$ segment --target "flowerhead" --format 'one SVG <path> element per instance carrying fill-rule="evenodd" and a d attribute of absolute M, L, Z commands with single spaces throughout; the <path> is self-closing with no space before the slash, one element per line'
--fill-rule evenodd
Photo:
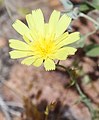
<path fill-rule="evenodd" d="M 14 24 L 13 25 L 14 29 L 20 34 L 22 35 L 24 41 L 22 41 L 14 39 L 10 39 L 9 42 L 9 46 L 14 49 L 14 50 L 10 52 L 10 55 L 12 59 L 24 58 L 23 59 L 21 63 L 27 65 L 33 65 L 37 67 L 41 66 L 43 63 L 46 70 L 55 70 L 55 60 L 64 60 L 70 55 L 74 55 L 77 49 L 67 46 L 67 45 L 72 43 L 80 39 L 80 37 L 79 32 L 74 32 L 70 34 L 67 32 L 65 32 L 71 22 L 71 18 L 68 15 L 64 14 L 64 15 L 60 17 L 60 12 L 55 10 L 54 10 L 51 15 L 48 23 L 45 23 L 42 11 L 40 9 L 34 10 L 33 9 L 32 14 L 30 14 L 26 15 L 26 19 L 28 26 L 27 26 L 22 22 L 20 20 L 16 20 Z"/>

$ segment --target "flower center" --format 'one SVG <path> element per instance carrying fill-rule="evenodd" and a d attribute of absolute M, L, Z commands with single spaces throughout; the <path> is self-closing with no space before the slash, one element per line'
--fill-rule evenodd
<path fill-rule="evenodd" d="M 53 40 L 49 40 L 44 39 L 37 41 L 35 41 L 33 42 L 32 46 L 31 46 L 33 51 L 35 55 L 38 55 L 44 59 L 48 58 L 48 56 L 49 58 L 51 54 L 52 55 L 55 51 L 55 42 Z"/>

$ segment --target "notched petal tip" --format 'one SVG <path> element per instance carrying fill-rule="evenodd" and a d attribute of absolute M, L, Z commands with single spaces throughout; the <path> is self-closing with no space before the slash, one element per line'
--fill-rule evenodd
<path fill-rule="evenodd" d="M 68 14 L 64 14 L 64 15 L 66 18 L 67 19 L 72 20 L 72 19 Z"/>
<path fill-rule="evenodd" d="M 39 8 L 40 9 L 36 9 L 36 11 L 38 11 L 42 12 L 43 11 Z"/>
<path fill-rule="evenodd" d="M 14 28 L 17 23 L 22 22 L 20 20 L 16 19 L 16 21 L 12 24 L 13 28 Z"/>
<path fill-rule="evenodd" d="M 39 7 L 39 9 L 32 10 L 32 14 L 39 11 L 42 12 L 42 11 Z"/>
<path fill-rule="evenodd" d="M 79 36 L 80 36 L 80 32 L 74 31 L 76 32 L 72 32 L 78 35 Z"/>
<path fill-rule="evenodd" d="M 57 10 L 53 10 L 53 12 L 51 13 L 57 14 L 55 13 L 59 13 L 61 12 Z"/>
<path fill-rule="evenodd" d="M 47 69 L 45 68 L 46 71 L 52 71 L 56 69 L 56 67 L 54 68 Z"/>
<path fill-rule="evenodd" d="M 78 42 L 79 39 L 80 41 L 81 36 L 80 32 L 74 32 L 76 36 L 75 36 Z"/>
<path fill-rule="evenodd" d="M 12 42 L 13 39 L 9 39 L 9 43 Z"/>
<path fill-rule="evenodd" d="M 10 51 L 9 54 L 11 59 L 16 59 L 18 58 L 14 58 L 12 54 L 12 51 Z"/>
<path fill-rule="evenodd" d="M 44 66 L 46 71 L 55 70 L 56 67 L 54 61 L 53 60 L 48 58 L 48 60 L 47 58 L 44 62 Z"/>
<path fill-rule="evenodd" d="M 22 61 L 21 60 L 21 64 L 27 66 L 29 66 L 33 64 L 26 63 Z"/>

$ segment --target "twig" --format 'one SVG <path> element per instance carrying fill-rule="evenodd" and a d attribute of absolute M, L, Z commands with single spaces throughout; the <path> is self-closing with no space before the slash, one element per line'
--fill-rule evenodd
<path fill-rule="evenodd" d="M 99 23 L 95 20 L 89 16 L 81 12 L 79 13 L 79 17 L 83 17 L 89 20 L 99 27 Z"/>

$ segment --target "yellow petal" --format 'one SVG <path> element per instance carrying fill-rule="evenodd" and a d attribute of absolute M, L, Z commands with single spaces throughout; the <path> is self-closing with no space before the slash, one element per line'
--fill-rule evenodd
<path fill-rule="evenodd" d="M 24 42 L 20 41 L 21 40 L 10 39 L 9 42 L 9 46 L 12 48 L 19 50 L 29 50 L 29 45 Z"/>
<path fill-rule="evenodd" d="M 70 47 L 64 47 L 66 51 L 66 54 L 69 55 L 74 55 L 77 50 L 76 48 Z"/>
<path fill-rule="evenodd" d="M 58 50 L 56 54 L 55 53 L 55 58 L 59 60 L 65 60 L 67 58 L 67 54 L 65 49 L 61 48 L 63 49 Z"/>
<path fill-rule="evenodd" d="M 65 38 L 58 43 L 57 46 L 59 49 L 61 47 L 72 43 L 75 42 L 80 39 L 80 35 L 79 32 L 75 32 L 70 34 L 69 33 L 68 37 Z"/>
<path fill-rule="evenodd" d="M 28 27 L 22 22 L 20 20 L 16 20 L 14 24 L 12 25 L 16 31 L 22 35 L 23 35 L 29 31 Z"/>
<path fill-rule="evenodd" d="M 55 65 L 54 61 L 48 58 L 48 60 L 47 58 L 44 62 L 44 66 L 46 70 L 47 71 L 51 70 L 55 70 Z"/>
<path fill-rule="evenodd" d="M 63 32 L 64 34 L 64 32 L 68 27 L 71 21 L 71 18 L 65 14 L 60 18 L 60 19 L 57 24 L 56 29 L 56 37 L 59 37 Z"/>
<path fill-rule="evenodd" d="M 30 29 L 34 29 L 35 25 L 34 20 L 32 14 L 28 14 L 27 16 L 26 14 L 26 20 Z"/>
<path fill-rule="evenodd" d="M 12 25 L 16 31 L 22 35 L 26 35 L 30 40 L 32 39 L 30 35 L 30 31 L 28 27 L 22 22 L 20 20 L 16 20 L 14 24 Z"/>
<path fill-rule="evenodd" d="M 49 35 L 49 24 L 47 23 L 44 24 L 44 29 L 45 39 L 48 39 Z"/>
<path fill-rule="evenodd" d="M 33 65 L 37 67 L 41 66 L 42 62 L 43 64 L 43 59 L 42 58 L 38 58 L 34 61 Z"/>
<path fill-rule="evenodd" d="M 31 29 L 30 33 L 34 40 L 35 40 L 35 36 L 37 36 L 38 31 L 36 31 L 40 29 L 41 28 L 37 28 L 37 23 L 38 25 L 37 20 L 36 11 L 32 11 L 33 15 L 31 14 L 26 15 L 26 20 L 30 29 Z M 44 24 L 44 23 L 43 22 L 43 24 Z M 42 29 L 43 29 L 43 28 L 42 27 Z M 36 39 L 37 39 L 37 38 L 36 37 Z"/>
<path fill-rule="evenodd" d="M 49 25 L 50 23 L 51 27 L 54 27 L 52 25 L 58 24 L 57 23 L 58 21 L 60 16 L 60 12 L 55 10 L 54 10 L 51 15 L 49 21 Z"/>
<path fill-rule="evenodd" d="M 55 54 L 56 59 L 63 60 L 65 60 L 66 59 L 68 55 L 74 55 L 77 49 L 76 49 L 72 47 L 66 47 L 59 49 Z"/>
<path fill-rule="evenodd" d="M 41 9 L 36 9 L 38 10 L 33 10 L 32 13 L 33 18 L 37 32 L 40 32 L 38 33 L 42 35 L 43 37 L 44 35 L 44 17 L 42 12 Z"/>
<path fill-rule="evenodd" d="M 68 32 L 63 33 L 62 35 L 59 35 L 61 36 L 56 39 L 55 40 L 55 44 L 57 45 L 58 44 L 68 37 L 69 33 L 68 35 Z"/>
<path fill-rule="evenodd" d="M 10 52 L 9 53 L 11 58 L 14 59 L 26 57 L 34 55 L 33 54 L 33 52 L 23 51 L 14 50 Z"/>
<path fill-rule="evenodd" d="M 34 29 L 35 30 L 31 30 L 30 33 L 30 34 L 33 39 L 33 41 L 38 40 L 38 39 L 40 35 L 38 37 L 38 32 Z"/>
<path fill-rule="evenodd" d="M 60 16 L 60 12 L 55 10 L 54 10 L 51 15 L 49 21 L 49 34 L 51 34 L 55 33 L 56 29 L 56 26 Z"/>
<path fill-rule="evenodd" d="M 31 41 L 25 36 L 27 35 L 23 35 L 23 38 L 26 43 L 30 43 Z"/>
<path fill-rule="evenodd" d="M 21 64 L 29 65 L 33 64 L 33 63 L 35 60 L 35 56 L 30 57 L 26 58 L 25 59 L 21 61 Z"/>

